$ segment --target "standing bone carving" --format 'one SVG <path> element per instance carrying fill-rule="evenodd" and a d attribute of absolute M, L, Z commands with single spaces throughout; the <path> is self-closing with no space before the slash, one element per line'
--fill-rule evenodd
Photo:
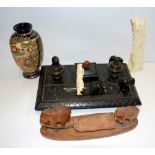
<path fill-rule="evenodd" d="M 84 87 L 83 77 L 84 75 L 84 70 L 82 66 L 82 64 L 78 64 L 77 67 L 77 72 L 76 83 L 77 91 L 77 95 L 82 95 L 82 93 L 81 93 Z"/>
<path fill-rule="evenodd" d="M 43 112 L 41 114 L 40 119 L 40 123 L 43 124 L 44 124 L 49 127 L 56 128 L 57 128 L 57 125 L 60 124 L 62 128 L 63 127 L 64 127 L 68 119 L 70 118 L 71 110 L 70 108 L 63 105 L 59 105 L 61 106 L 56 106 L 58 107 L 43 110 Z"/>
<path fill-rule="evenodd" d="M 132 47 L 132 51 L 130 55 L 130 58 L 128 64 L 129 69 L 131 72 L 135 72 L 139 71 L 143 69 L 144 61 L 144 49 L 145 45 L 146 31 L 146 18 L 144 18 L 140 20 L 136 17 L 132 17 L 134 18 L 131 18 L 132 34 L 133 38 L 132 41 L 133 39 Z"/>
<path fill-rule="evenodd" d="M 127 122 L 125 121 L 131 122 L 137 118 L 139 111 L 140 110 L 136 107 L 130 106 L 126 107 L 123 107 L 117 108 L 114 115 L 115 115 L 115 120 L 119 123 L 124 124 Z"/>

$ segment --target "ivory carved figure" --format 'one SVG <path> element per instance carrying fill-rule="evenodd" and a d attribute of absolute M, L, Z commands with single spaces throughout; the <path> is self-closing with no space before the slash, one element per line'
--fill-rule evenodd
<path fill-rule="evenodd" d="M 77 67 L 77 75 L 76 79 L 77 91 L 77 95 L 82 95 L 82 91 L 84 87 L 83 77 L 84 73 L 84 68 L 83 70 L 82 64 L 78 64 Z"/>
<path fill-rule="evenodd" d="M 131 52 L 129 60 L 128 65 L 130 72 L 135 72 L 139 71 L 143 69 L 144 61 L 144 50 L 145 46 L 146 30 L 146 18 L 141 19 L 141 20 L 136 17 L 132 17 L 131 19 L 132 33 L 132 39 L 133 37 L 132 46 L 132 52 Z"/>

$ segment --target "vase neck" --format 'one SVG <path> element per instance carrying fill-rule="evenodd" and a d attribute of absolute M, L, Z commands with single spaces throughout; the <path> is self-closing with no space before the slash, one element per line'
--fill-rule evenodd
<path fill-rule="evenodd" d="M 12 28 L 19 34 L 24 35 L 30 34 L 32 31 L 32 24 L 28 23 L 19 23 L 17 24 Z"/>

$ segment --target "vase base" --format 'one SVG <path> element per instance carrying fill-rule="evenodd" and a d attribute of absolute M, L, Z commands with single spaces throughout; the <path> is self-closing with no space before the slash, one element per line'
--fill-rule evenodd
<path fill-rule="evenodd" d="M 40 70 L 37 71 L 32 73 L 28 73 L 24 72 L 23 73 L 24 78 L 31 79 L 33 79 L 39 76 L 40 74 Z"/>

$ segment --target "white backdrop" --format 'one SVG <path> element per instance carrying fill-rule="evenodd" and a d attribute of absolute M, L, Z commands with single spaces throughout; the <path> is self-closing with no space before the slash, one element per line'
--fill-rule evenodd
<path fill-rule="evenodd" d="M 155 63 L 145 63 L 144 70 L 133 75 L 136 80 L 136 87 L 142 103 L 142 107 L 140 107 L 140 113 L 138 117 L 139 123 L 136 129 L 130 132 L 117 136 L 93 140 L 68 142 L 48 140 L 42 137 L 39 130 L 40 128 L 39 120 L 40 112 L 36 112 L 34 109 L 39 78 L 28 80 L 22 77 L 22 72 L 14 62 L 9 47 L 9 40 L 10 36 L 13 32 L 12 26 L 19 22 L 29 22 L 33 24 L 33 28 L 40 33 L 43 41 L 44 49 L 44 59 L 43 64 L 46 65 L 51 63 L 51 57 L 55 55 L 59 56 L 62 64 L 71 64 L 89 59 L 91 61 L 106 63 L 111 55 L 115 54 L 122 57 L 127 62 L 132 46 L 132 38 L 130 18 L 135 15 L 139 17 L 147 17 L 148 24 L 147 31 L 147 35 L 145 55 L 145 62 L 155 62 L 155 8 L 0 8 L 0 92 L 0 147 L 84 147 L 151 147 L 155 147 L 155 111 L 154 97 L 155 83 L 154 81 L 155 77 Z M 106 112 L 111 111 L 111 108 L 107 109 L 104 109 L 76 110 L 72 114 L 77 114 L 101 112 Z"/>
<path fill-rule="evenodd" d="M 0 8 L 0 45 L 1 43 L 0 52 L 0 56 L 1 62 L 16 66 L 12 59 L 9 47 L 9 38 L 13 31 L 12 26 L 19 22 L 29 22 L 33 24 L 33 28 L 40 33 L 43 41 L 44 49 L 44 59 L 43 64 L 51 64 L 51 57 L 55 55 L 59 56 L 62 64 L 71 64 L 75 62 L 79 62 L 89 58 L 90 61 L 103 62 L 107 62 L 110 56 L 114 54 L 122 57 L 127 63 L 132 46 L 132 36 L 130 20 L 131 16 L 147 17 L 147 35 L 145 55 L 145 62 L 155 62 L 155 8 Z"/>

